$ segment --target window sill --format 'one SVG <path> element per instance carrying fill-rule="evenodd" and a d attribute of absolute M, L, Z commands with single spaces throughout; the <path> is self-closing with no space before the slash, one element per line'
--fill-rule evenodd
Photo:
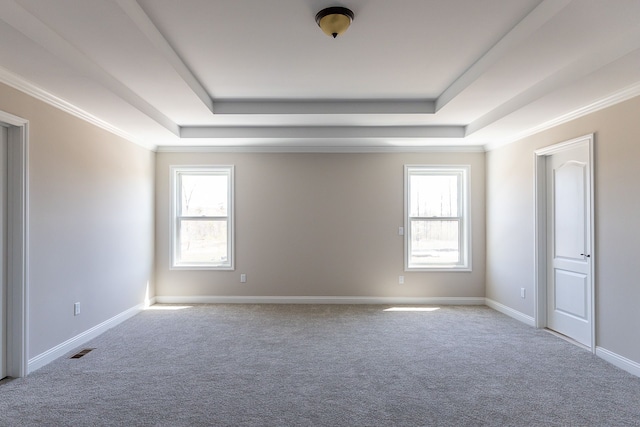
<path fill-rule="evenodd" d="M 451 268 L 442 267 L 438 268 L 434 267 L 435 268 L 423 267 L 405 267 L 404 271 L 407 272 L 472 272 L 472 268 L 468 267 L 458 267 L 454 268 L 450 267 Z"/>
<path fill-rule="evenodd" d="M 219 266 L 197 265 L 174 265 L 170 267 L 170 270 L 198 270 L 221 271 L 233 271 L 236 269 L 232 266 Z"/>

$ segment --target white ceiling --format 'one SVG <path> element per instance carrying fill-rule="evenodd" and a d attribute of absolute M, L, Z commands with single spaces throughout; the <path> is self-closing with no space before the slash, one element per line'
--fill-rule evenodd
<path fill-rule="evenodd" d="M 491 148 L 591 110 L 640 94 L 640 0 L 344 0 L 338 2 L 323 0 L 0 0 L 0 80 L 52 103 L 142 145 L 163 150 L 208 146 L 252 149 L 323 150 L 397 149 L 431 147 Z M 323 34 L 313 19 L 319 9 L 337 5 L 349 7 L 356 14 L 353 24 L 343 36 L 333 39 Z"/>

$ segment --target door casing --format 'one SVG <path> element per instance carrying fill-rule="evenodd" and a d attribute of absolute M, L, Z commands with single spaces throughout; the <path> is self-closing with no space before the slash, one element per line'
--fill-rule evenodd
<path fill-rule="evenodd" d="M 7 166 L 8 164 L 6 155 L 8 142 L 8 128 L 0 123 L 0 380 L 6 376 L 6 358 L 7 324 L 6 314 L 7 306 L 7 296 L 6 263 L 7 257 L 6 250 L 7 246 L 6 227 L 6 188 Z"/>
<path fill-rule="evenodd" d="M 28 158 L 29 124 L 28 120 L 0 111 L 0 122 L 8 128 L 7 158 L 8 160 L 7 177 L 7 311 L 6 374 L 11 377 L 22 377 L 28 375 L 28 285 L 29 281 L 28 274 Z"/>
<path fill-rule="evenodd" d="M 588 134 L 583 136 L 536 150 L 534 154 L 535 164 L 534 194 L 535 198 L 535 251 L 534 306 L 535 325 L 539 328 L 547 328 L 547 201 L 546 157 L 569 148 L 584 144 L 588 145 L 589 151 L 589 166 L 590 174 L 589 178 L 590 204 L 588 208 L 590 212 L 590 240 L 591 254 L 590 273 L 591 279 L 589 284 L 591 295 L 591 303 L 588 308 L 591 321 L 591 351 L 595 354 L 596 346 L 596 326 L 595 308 L 596 304 L 595 281 L 595 273 L 597 257 L 595 242 L 595 201 L 594 192 L 595 160 L 594 156 L 595 134 Z"/>

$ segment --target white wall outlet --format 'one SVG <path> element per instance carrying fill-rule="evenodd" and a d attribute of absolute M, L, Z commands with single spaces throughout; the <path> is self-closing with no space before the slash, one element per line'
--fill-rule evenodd
<path fill-rule="evenodd" d="M 526 290 L 525 288 L 521 288 L 520 296 L 524 299 L 526 295 Z"/>
<path fill-rule="evenodd" d="M 242 283 L 246 283 L 247 281 L 247 275 L 245 274 L 241 274 L 240 277 L 240 282 Z"/>
<path fill-rule="evenodd" d="M 80 302 L 76 302 L 75 304 L 74 302 L 74 316 L 76 316 L 80 315 Z"/>
<path fill-rule="evenodd" d="M 401 236 L 405 235 L 404 234 L 404 227 L 399 227 L 398 230 L 398 234 Z"/>
<path fill-rule="evenodd" d="M 399 278 L 398 283 L 400 284 L 404 284 L 404 276 L 400 275 L 402 276 L 399 276 Z"/>

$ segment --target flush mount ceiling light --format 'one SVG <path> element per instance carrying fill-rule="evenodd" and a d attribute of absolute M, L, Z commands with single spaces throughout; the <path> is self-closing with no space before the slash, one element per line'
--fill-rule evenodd
<path fill-rule="evenodd" d="M 330 7 L 322 10 L 316 14 L 315 20 L 324 33 L 335 38 L 345 32 L 350 25 L 354 17 L 353 12 L 349 9 L 342 7 Z"/>

